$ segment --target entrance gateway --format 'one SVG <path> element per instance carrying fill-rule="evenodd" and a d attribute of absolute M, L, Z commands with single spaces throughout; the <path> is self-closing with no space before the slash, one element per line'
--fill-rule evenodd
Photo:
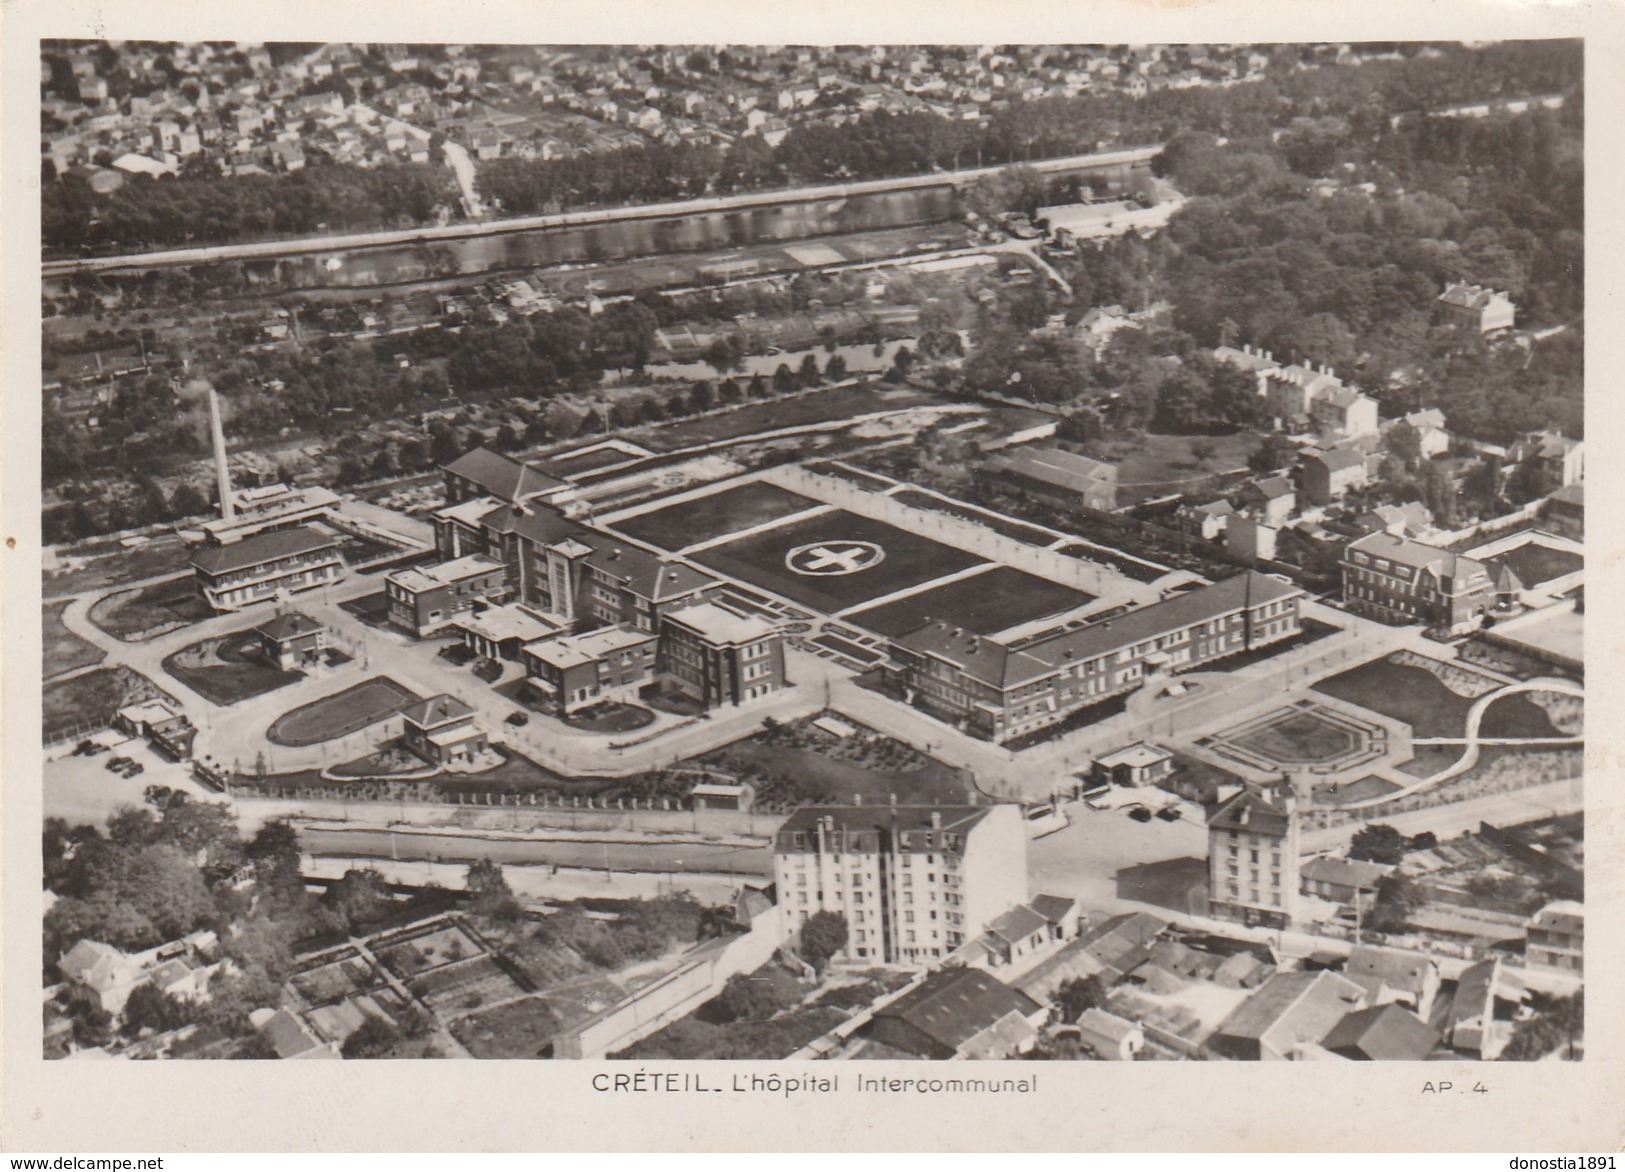
<path fill-rule="evenodd" d="M 886 558 L 884 549 L 875 542 L 837 539 L 821 541 L 795 547 L 786 554 L 785 563 L 789 569 L 799 574 L 810 576 L 831 576 L 853 574 L 877 565 Z"/>

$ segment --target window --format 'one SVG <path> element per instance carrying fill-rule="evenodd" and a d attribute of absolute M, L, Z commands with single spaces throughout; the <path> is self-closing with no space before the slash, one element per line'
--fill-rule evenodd
<path fill-rule="evenodd" d="M 904 911 L 904 923 L 914 923 L 914 911 Z"/>

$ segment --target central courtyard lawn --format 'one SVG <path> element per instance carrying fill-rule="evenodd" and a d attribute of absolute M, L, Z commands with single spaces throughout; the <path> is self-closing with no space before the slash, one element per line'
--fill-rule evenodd
<path fill-rule="evenodd" d="M 1484 714 L 1480 727 L 1480 736 L 1487 738 L 1554 738 L 1564 735 L 1553 723 L 1546 711 L 1532 701 L 1527 694 L 1520 693 L 1501 697 L 1491 702 Z"/>
<path fill-rule="evenodd" d="M 344 737 L 390 717 L 422 698 L 390 677 L 378 676 L 297 708 L 278 718 L 267 731 L 267 739 L 276 744 L 294 747 L 306 746 Z"/>
<path fill-rule="evenodd" d="M 849 621 L 890 638 L 907 633 L 930 621 L 942 620 L 987 637 L 1020 624 L 1080 607 L 1094 600 L 1094 596 L 1010 567 L 999 567 L 851 615 Z"/>
<path fill-rule="evenodd" d="M 213 617 L 213 612 L 199 594 L 195 580 L 185 576 L 109 595 L 94 604 L 89 613 L 92 622 L 123 641 L 140 641 L 179 627 Z"/>
<path fill-rule="evenodd" d="M 1496 555 L 1487 560 L 1491 567 L 1507 565 L 1517 574 L 1519 579 L 1526 587 L 1533 588 L 1583 568 L 1584 560 L 1581 555 L 1567 550 L 1557 549 L 1531 540 L 1504 553 Z"/>
<path fill-rule="evenodd" d="M 692 556 L 695 562 L 827 614 L 984 563 L 978 556 L 879 521 L 841 510 L 834 510 L 710 548 Z M 873 542 L 884 554 L 883 560 L 848 574 L 812 575 L 799 573 L 787 566 L 787 555 L 799 547 L 833 541 Z"/>
<path fill-rule="evenodd" d="M 1058 538 L 1056 534 L 1004 518 L 1000 515 L 914 489 L 904 489 L 890 495 L 899 503 L 924 510 L 943 513 L 975 523 L 1017 541 L 1034 546 L 1048 546 Z"/>
<path fill-rule="evenodd" d="M 1396 664 L 1383 657 L 1315 682 L 1313 690 L 1409 724 L 1418 738 L 1460 737 L 1464 735 L 1466 715 L 1475 700 L 1448 689 L 1432 672 L 1419 667 Z"/>
<path fill-rule="evenodd" d="M 273 691 L 304 678 L 304 673 L 297 671 L 283 671 L 259 658 L 259 638 L 251 630 L 198 642 L 171 654 L 162 661 L 166 671 L 215 705 L 226 706 Z"/>
<path fill-rule="evenodd" d="M 614 528 L 637 540 L 665 549 L 674 550 L 758 525 L 816 507 L 819 501 L 772 484 L 752 482 L 643 513 L 613 524 Z"/>

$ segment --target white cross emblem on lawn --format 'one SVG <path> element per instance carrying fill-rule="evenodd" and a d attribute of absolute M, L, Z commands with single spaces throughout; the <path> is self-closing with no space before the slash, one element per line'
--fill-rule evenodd
<path fill-rule="evenodd" d="M 884 557 L 884 550 L 876 543 L 854 540 L 839 540 L 815 543 L 797 547 L 786 554 L 786 564 L 791 570 L 804 575 L 825 576 L 844 575 L 861 571 L 879 563 Z"/>

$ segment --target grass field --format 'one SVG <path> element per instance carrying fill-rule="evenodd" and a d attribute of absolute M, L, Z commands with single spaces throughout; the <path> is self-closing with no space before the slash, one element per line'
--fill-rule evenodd
<path fill-rule="evenodd" d="M 123 641 L 140 641 L 179 627 L 213 617 L 213 612 L 199 594 L 194 579 L 184 576 L 109 595 L 91 606 L 89 617 L 97 626 Z"/>
<path fill-rule="evenodd" d="M 1364 777 L 1352 782 L 1336 783 L 1324 783 L 1314 787 L 1313 798 L 1316 804 L 1326 806 L 1337 806 L 1384 796 L 1400 788 L 1394 782 L 1373 775 Z"/>
<path fill-rule="evenodd" d="M 98 663 L 105 658 L 105 652 L 66 628 L 61 617 L 69 603 L 44 604 L 42 616 L 43 670 L 47 677 L 63 673 Z"/>
<path fill-rule="evenodd" d="M 1263 756 L 1284 764 L 1322 761 L 1351 751 L 1358 740 L 1354 732 L 1308 712 L 1297 712 L 1244 734 L 1229 739 Z"/>
<path fill-rule="evenodd" d="M 708 549 L 693 556 L 695 561 L 721 572 L 826 613 L 866 602 L 983 563 L 985 559 L 883 523 L 839 509 Z M 886 553 L 883 561 L 856 572 L 842 575 L 806 576 L 789 569 L 784 559 L 796 547 L 841 539 L 875 542 Z"/>
<path fill-rule="evenodd" d="M 1410 725 L 1415 736 L 1422 738 L 1461 737 L 1465 730 L 1465 717 L 1475 700 L 1447 688 L 1431 671 L 1418 667 L 1393 663 L 1387 658 L 1380 658 L 1318 681 L 1313 686 L 1316 691 L 1390 717 Z"/>
<path fill-rule="evenodd" d="M 942 403 L 938 397 L 909 388 L 887 389 L 854 386 L 829 389 L 780 399 L 757 402 L 737 409 L 637 432 L 636 441 L 657 451 L 669 451 L 702 444 L 743 437 L 770 430 L 846 420 L 858 415 Z"/>
<path fill-rule="evenodd" d="M 997 566 L 990 570 L 848 616 L 851 622 L 888 637 L 897 637 L 930 621 L 942 620 L 987 637 L 1020 624 L 1079 607 L 1094 600 L 1094 596 L 1010 567 Z"/>
<path fill-rule="evenodd" d="M 225 706 L 273 691 L 304 678 L 304 672 L 282 671 L 258 657 L 259 640 L 251 630 L 201 641 L 173 653 L 162 662 L 166 671 L 214 704 Z"/>
<path fill-rule="evenodd" d="M 95 670 L 73 678 L 44 686 L 42 694 L 44 735 L 48 739 L 74 727 L 110 722 L 119 708 L 155 697 L 175 704 L 175 700 L 146 677 L 126 667 L 120 666 Z"/>
<path fill-rule="evenodd" d="M 1258 445 L 1258 437 L 1249 431 L 1227 436 L 1194 436 L 1146 434 L 1133 440 L 1106 444 L 1101 458 L 1111 460 L 1118 468 L 1118 504 L 1125 505 L 1158 496 L 1163 493 L 1188 489 L 1217 474 L 1245 466 L 1248 457 Z M 1204 461 L 1198 461 L 1191 450 L 1196 443 L 1212 446 L 1213 455 Z"/>
<path fill-rule="evenodd" d="M 821 502 L 772 484 L 751 482 L 630 517 L 612 526 L 628 536 L 664 549 L 676 550 L 816 507 Z"/>
<path fill-rule="evenodd" d="M 306 746 L 344 737 L 392 716 L 421 698 L 389 677 L 379 676 L 297 708 L 278 718 L 267 731 L 267 739 L 276 744 L 294 747 Z"/>
<path fill-rule="evenodd" d="M 1564 735 L 1552 722 L 1546 711 L 1532 701 L 1527 694 L 1515 694 L 1497 698 L 1487 707 L 1480 725 L 1480 736 L 1488 738 L 1552 738 Z"/>

